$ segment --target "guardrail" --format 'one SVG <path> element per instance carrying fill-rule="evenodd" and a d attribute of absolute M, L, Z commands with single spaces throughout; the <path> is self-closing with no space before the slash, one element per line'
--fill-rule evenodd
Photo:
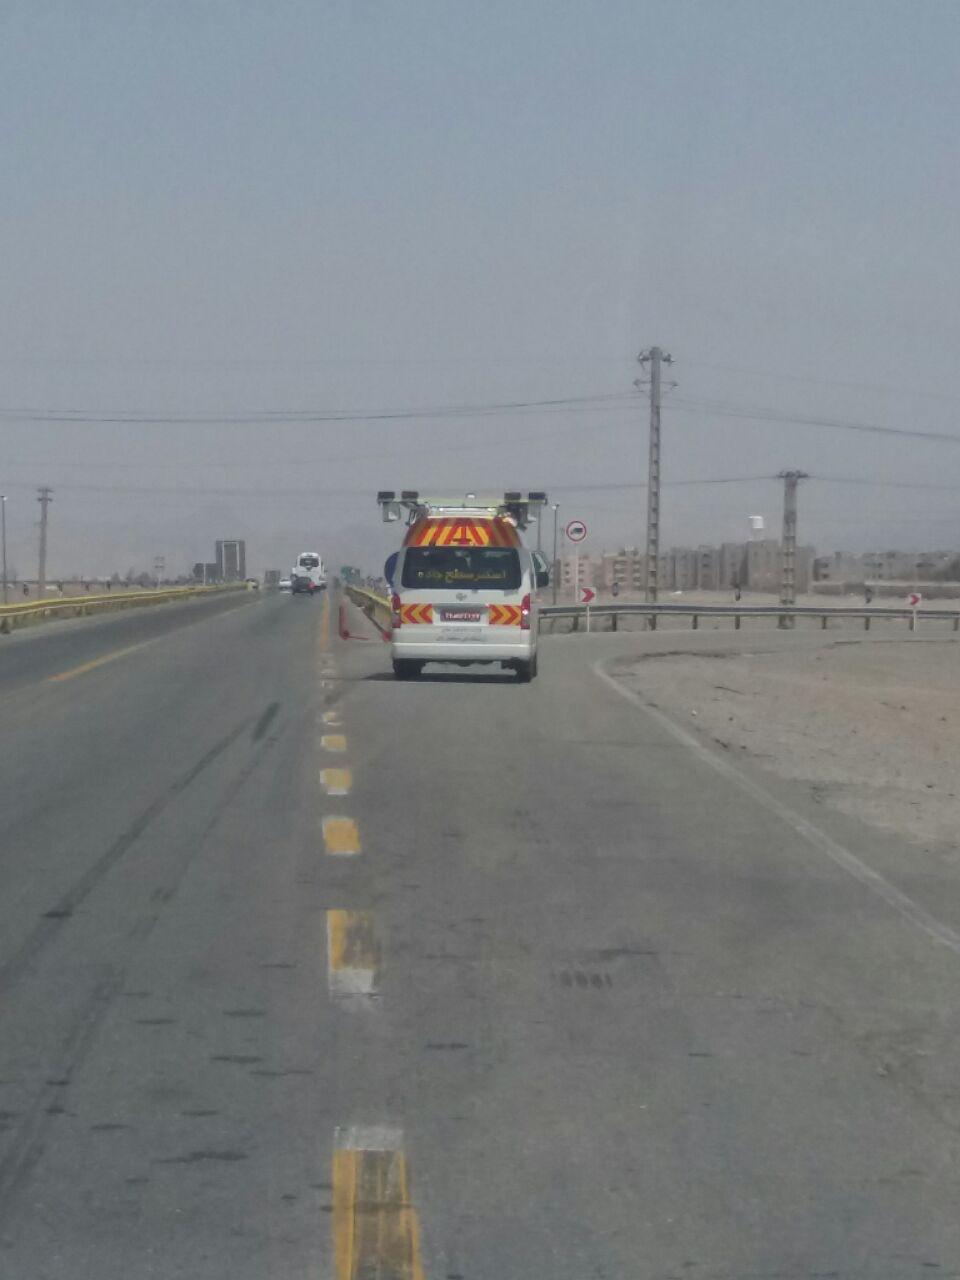
<path fill-rule="evenodd" d="M 352 602 L 360 608 L 382 635 L 388 635 L 391 627 L 391 608 L 390 601 L 374 592 L 345 584 L 343 589 Z"/>
<path fill-rule="evenodd" d="M 587 606 L 578 604 L 543 606 L 538 609 L 541 629 L 545 620 L 571 618 L 577 631 L 581 621 L 610 618 L 610 630 L 617 631 L 620 618 L 638 616 L 646 618 L 649 629 L 656 630 L 658 617 L 690 617 L 692 630 L 698 629 L 700 617 L 733 617 L 735 629 L 740 629 L 743 618 L 774 617 L 785 627 L 795 619 L 807 617 L 820 619 L 822 629 L 827 629 L 830 620 L 843 618 L 862 619 L 866 631 L 874 620 L 907 620 L 912 631 L 916 620 L 950 621 L 954 631 L 960 631 L 960 609 L 912 609 L 907 606 L 888 607 L 844 606 L 839 607 L 729 604 L 723 605 L 683 603 L 611 603 Z M 344 591 L 382 633 L 390 631 L 390 600 L 365 589 L 345 586 Z"/>
<path fill-rule="evenodd" d="M 723 605 L 657 603 L 541 606 L 539 610 L 541 625 L 545 619 L 570 617 L 574 622 L 574 630 L 578 630 L 580 621 L 585 620 L 588 625 L 595 619 L 610 617 L 610 630 L 617 631 L 620 617 L 642 616 L 646 618 L 649 630 L 656 630 L 657 618 L 671 616 L 690 617 L 692 629 L 698 629 L 700 617 L 733 617 L 735 629 L 740 629 L 742 618 L 776 617 L 781 626 L 793 625 L 793 619 L 805 617 L 820 618 L 822 629 L 826 630 L 830 619 L 851 618 L 864 620 L 864 630 L 869 630 L 872 620 L 906 619 L 914 631 L 917 619 L 952 621 L 954 631 L 960 630 L 960 610 L 934 609 L 912 609 L 908 606 L 892 607 L 841 607 L 765 605 Z"/>
<path fill-rule="evenodd" d="M 6 634 L 14 629 L 55 617 L 74 617 L 115 610 L 172 602 L 225 591 L 245 589 L 245 583 L 208 587 L 182 587 L 148 591 L 124 592 L 77 597 L 41 599 L 0 606 L 0 633 Z"/>

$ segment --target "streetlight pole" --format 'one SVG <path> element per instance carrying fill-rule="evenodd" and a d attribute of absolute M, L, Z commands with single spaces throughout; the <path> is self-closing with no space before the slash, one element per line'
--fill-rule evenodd
<path fill-rule="evenodd" d="M 3 603 L 8 604 L 8 579 L 6 533 L 6 495 L 2 494 L 0 498 L 0 539 L 2 543 L 2 589 Z"/>
<path fill-rule="evenodd" d="M 552 602 L 555 606 L 557 602 L 558 585 L 557 580 L 559 573 L 558 550 L 558 518 L 559 504 L 554 502 L 553 507 L 554 520 L 553 537 L 553 562 L 552 585 Z"/>

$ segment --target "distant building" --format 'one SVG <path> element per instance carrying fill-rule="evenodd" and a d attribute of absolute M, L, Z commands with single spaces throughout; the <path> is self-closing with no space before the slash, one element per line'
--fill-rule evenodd
<path fill-rule="evenodd" d="M 644 588 L 646 555 L 635 547 L 625 547 L 614 553 L 606 553 L 602 556 L 601 581 L 604 589 L 609 590 L 616 584 L 620 592 L 641 592 Z"/>
<path fill-rule="evenodd" d="M 779 592 L 781 575 L 781 549 L 779 539 L 764 539 L 747 543 L 746 548 L 745 566 L 746 570 L 745 580 L 742 584 L 745 589 L 768 593 Z"/>
<path fill-rule="evenodd" d="M 197 562 L 193 567 L 193 577 L 196 582 L 200 584 L 212 584 L 219 581 L 219 568 L 217 562 Z"/>
<path fill-rule="evenodd" d="M 778 595 L 781 589 L 782 567 L 781 543 L 776 538 L 744 543 L 730 542 L 719 545 L 702 544 L 697 547 L 672 547 L 659 556 L 659 587 L 661 591 L 688 591 L 729 592 L 739 585 L 743 590 Z M 639 547 L 623 547 L 619 551 L 580 555 L 580 582 L 608 593 L 616 586 L 618 593 L 643 595 L 646 584 L 646 555 Z M 827 573 L 825 557 L 815 561 L 815 548 L 800 545 L 796 550 L 795 585 L 798 594 L 808 593 L 815 574 Z M 560 560 L 559 584 L 566 589 L 572 589 L 575 557 L 567 552 Z M 930 557 L 930 574 L 934 573 L 934 561 Z"/>
<path fill-rule="evenodd" d="M 662 585 L 666 590 L 683 591 L 695 589 L 698 585 L 699 558 L 697 550 L 692 548 L 674 547 L 667 552 L 667 571 Z"/>
<path fill-rule="evenodd" d="M 241 581 L 246 578 L 246 565 L 245 544 L 244 540 L 217 540 L 215 553 L 218 579 L 224 582 Z"/>
<path fill-rule="evenodd" d="M 719 589 L 724 591 L 739 586 L 746 586 L 746 543 L 726 542 L 719 547 Z"/>
<path fill-rule="evenodd" d="M 721 585 L 720 572 L 720 552 L 718 548 L 712 546 L 702 545 L 697 549 L 697 585 L 700 590 L 718 591 Z"/>
<path fill-rule="evenodd" d="M 560 558 L 560 586 L 566 590 L 573 590 L 575 583 L 575 574 L 578 568 L 580 586 L 602 587 L 603 557 L 588 553 L 582 553 L 578 556 L 567 553 Z"/>
<path fill-rule="evenodd" d="M 909 552 L 889 550 L 869 552 L 859 556 L 838 550 L 829 556 L 817 558 L 814 565 L 814 581 L 859 584 L 866 582 L 918 582 L 939 580 L 949 575 L 950 567 L 956 558 L 956 552 L 944 551 Z"/>

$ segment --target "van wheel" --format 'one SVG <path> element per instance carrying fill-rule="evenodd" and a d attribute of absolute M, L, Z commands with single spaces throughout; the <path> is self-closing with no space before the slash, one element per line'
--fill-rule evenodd
<path fill-rule="evenodd" d="M 535 655 L 530 661 L 518 663 L 516 668 L 517 672 L 518 681 L 522 683 L 530 683 L 537 675 L 537 659 Z"/>
<path fill-rule="evenodd" d="M 420 675 L 422 671 L 424 663 L 420 661 L 413 660 L 395 659 L 392 664 L 395 678 L 399 680 L 407 680 L 414 679 Z"/>

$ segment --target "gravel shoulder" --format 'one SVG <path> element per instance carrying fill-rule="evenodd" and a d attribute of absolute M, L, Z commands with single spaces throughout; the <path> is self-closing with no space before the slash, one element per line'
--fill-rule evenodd
<path fill-rule="evenodd" d="M 960 643 L 956 638 L 833 639 L 779 647 L 776 639 L 756 637 L 715 653 L 649 651 L 617 672 L 636 691 L 722 747 L 782 776 L 807 783 L 820 802 L 899 835 L 907 842 L 932 848 L 951 863 L 960 864 Z"/>

